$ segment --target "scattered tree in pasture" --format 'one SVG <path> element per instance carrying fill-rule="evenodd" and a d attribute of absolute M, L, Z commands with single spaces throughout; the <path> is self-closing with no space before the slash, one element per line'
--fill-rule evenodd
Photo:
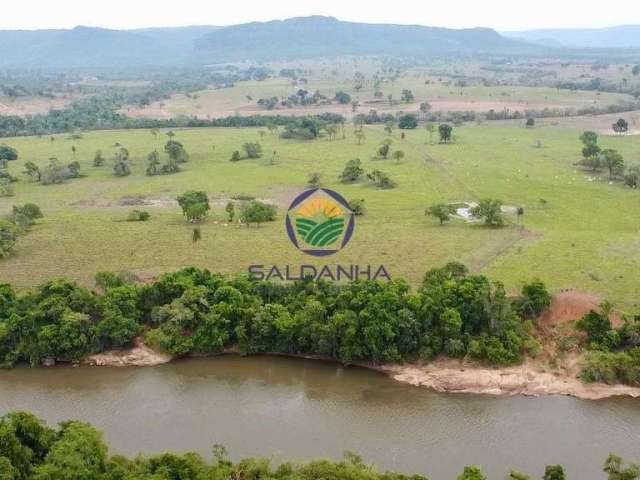
<path fill-rule="evenodd" d="M 425 210 L 425 215 L 432 216 L 438 219 L 441 225 L 451 220 L 451 216 L 455 213 L 455 209 L 453 206 L 442 203 L 438 203 L 430 206 Z"/>
<path fill-rule="evenodd" d="M 225 207 L 225 211 L 227 214 L 228 218 L 228 222 L 231 223 L 233 222 L 235 215 L 235 203 L 232 201 L 228 201 Z"/>
<path fill-rule="evenodd" d="M 385 123 L 384 130 L 389 136 L 392 135 L 394 127 L 395 126 L 393 121 L 389 121 Z"/>
<path fill-rule="evenodd" d="M 357 216 L 361 216 L 364 215 L 365 211 L 365 205 L 364 207 L 365 200 L 363 199 L 352 199 L 348 202 L 350 210 L 353 214 Z"/>
<path fill-rule="evenodd" d="M 190 223 L 198 222 L 204 219 L 210 209 L 209 201 L 206 192 L 200 191 L 189 191 L 176 198 L 182 210 L 184 215 Z"/>
<path fill-rule="evenodd" d="M 67 178 L 78 178 L 81 176 L 80 173 L 80 169 L 81 167 L 79 162 L 78 161 L 74 161 L 70 163 L 69 163 L 66 168 L 66 174 Z"/>
<path fill-rule="evenodd" d="M 254 159 L 262 157 L 262 147 L 260 143 L 256 142 L 245 142 L 242 147 L 244 151 L 247 158 Z"/>
<path fill-rule="evenodd" d="M 0 165 L 6 164 L 6 162 L 10 161 L 14 161 L 18 159 L 18 153 L 16 149 L 5 144 L 0 144 Z"/>
<path fill-rule="evenodd" d="M 453 128 L 451 125 L 447 124 L 440 124 L 438 128 L 440 139 L 440 143 L 445 143 L 445 144 L 450 142 L 452 138 L 452 134 Z"/>
<path fill-rule="evenodd" d="M 321 176 L 318 172 L 313 172 L 308 175 L 307 182 L 307 186 L 310 188 L 316 188 L 320 186 L 321 182 Z"/>
<path fill-rule="evenodd" d="M 40 178 L 40 182 L 44 185 L 58 184 L 63 183 L 66 178 L 67 178 L 66 169 L 63 165 L 60 165 L 56 157 L 52 157 L 49 159 L 49 163 L 43 170 Z"/>
<path fill-rule="evenodd" d="M 602 151 L 602 164 L 608 169 L 609 173 L 609 179 L 612 180 L 623 173 L 625 168 L 624 163 L 623 157 L 620 153 L 613 149 L 606 149 Z"/>
<path fill-rule="evenodd" d="M 423 117 L 431 110 L 431 105 L 427 102 L 421 102 L 419 106 L 419 109 Z"/>
<path fill-rule="evenodd" d="M 164 148 L 165 151 L 168 155 L 171 160 L 176 163 L 184 163 L 188 161 L 189 156 L 184 147 L 182 143 L 174 140 L 169 140 L 166 144 Z"/>
<path fill-rule="evenodd" d="M 417 118 L 415 114 L 404 114 L 399 117 L 398 122 L 398 127 L 401 129 L 413 129 L 417 128 L 418 124 Z"/>
<path fill-rule="evenodd" d="M 404 151 L 400 150 L 395 150 L 392 155 L 392 158 L 397 162 L 395 163 L 400 163 L 400 162 L 405 156 L 405 155 Z"/>
<path fill-rule="evenodd" d="M 386 159 L 388 158 L 388 155 L 390 151 L 390 144 L 386 142 L 385 141 L 378 149 L 376 153 L 377 158 Z"/>
<path fill-rule="evenodd" d="M 408 103 L 412 102 L 415 98 L 415 97 L 412 91 L 408 89 L 403 89 L 401 93 L 401 98 L 404 103 Z"/>
<path fill-rule="evenodd" d="M 327 124 L 324 128 L 327 134 L 330 141 L 336 139 L 339 129 L 338 125 L 334 124 Z"/>
<path fill-rule="evenodd" d="M 357 144 L 360 145 L 361 145 L 365 138 L 365 134 L 363 129 L 361 126 L 360 128 L 356 128 L 353 133 L 357 140 Z"/>
<path fill-rule="evenodd" d="M 528 128 L 533 128 L 535 125 L 535 118 L 533 117 L 528 117 L 526 121 L 525 126 Z"/>
<path fill-rule="evenodd" d="M 361 160 L 358 158 L 352 159 L 347 162 L 344 169 L 340 176 L 340 181 L 344 183 L 348 183 L 357 181 L 364 173 L 364 171 L 361 165 Z"/>
<path fill-rule="evenodd" d="M 598 136 L 596 132 L 590 131 L 584 131 L 580 136 L 579 138 L 583 145 L 593 144 L 597 144 L 598 142 Z"/>
<path fill-rule="evenodd" d="M 31 161 L 27 161 L 24 166 L 25 169 L 24 172 L 27 176 L 31 182 L 40 182 L 42 174 L 40 169 L 35 163 Z"/>
<path fill-rule="evenodd" d="M 492 227 L 502 227 L 505 223 L 501 208 L 502 206 L 502 202 L 494 199 L 482 199 L 478 205 L 470 209 L 470 212 L 473 217 L 483 220 L 486 225 Z"/>
<path fill-rule="evenodd" d="M 601 157 L 601 149 L 598 144 L 598 137 L 596 133 L 592 131 L 586 131 L 581 134 L 580 139 L 583 144 L 582 153 L 583 159 L 581 163 L 585 166 L 589 168 L 594 172 L 601 168 L 602 164 Z"/>
<path fill-rule="evenodd" d="M 640 188 L 640 165 L 634 165 L 629 167 L 626 174 L 624 178 L 625 185 L 631 188 Z"/>
<path fill-rule="evenodd" d="M 337 93 L 336 91 L 335 99 L 338 103 L 343 105 L 347 105 L 351 103 L 351 97 L 349 94 L 342 91 L 338 91 Z"/>
<path fill-rule="evenodd" d="M 256 200 L 251 200 L 242 204 L 240 210 L 240 221 L 247 226 L 254 223 L 258 226 L 263 223 L 275 220 L 277 211 L 276 206 Z"/>
<path fill-rule="evenodd" d="M 106 160 L 103 155 L 102 150 L 97 150 L 95 153 L 93 161 L 93 165 L 96 167 L 101 167 L 106 161 Z"/>
<path fill-rule="evenodd" d="M 436 128 L 434 124 L 432 123 L 427 123 L 425 126 L 425 128 L 429 135 L 429 143 L 432 144 L 433 142 L 433 135 L 435 132 Z"/>
<path fill-rule="evenodd" d="M 170 141 L 171 140 L 177 135 L 171 130 L 170 129 L 167 133 L 166 131 L 166 136 L 169 137 Z"/>
<path fill-rule="evenodd" d="M 151 176 L 160 174 L 160 165 L 161 163 L 159 151 L 155 150 L 148 154 L 146 161 L 146 175 Z"/>
<path fill-rule="evenodd" d="M 202 237 L 201 229 L 198 227 L 194 227 L 192 233 L 192 243 L 194 243 L 194 244 L 200 241 Z"/>
<path fill-rule="evenodd" d="M 622 134 L 620 135 L 627 133 L 629 128 L 628 122 L 624 119 L 623 118 L 619 118 L 612 126 L 613 131 L 617 134 Z"/>
<path fill-rule="evenodd" d="M 14 247 L 17 240 L 17 233 L 15 225 L 7 221 L 0 219 L 0 258 L 3 258 L 10 254 Z"/>
<path fill-rule="evenodd" d="M 374 170 L 366 175 L 367 177 L 373 185 L 378 188 L 385 189 L 395 188 L 395 182 L 385 173 L 379 170 Z"/>
<path fill-rule="evenodd" d="M 271 122 L 268 122 L 265 126 L 270 133 L 273 134 L 277 133 L 278 129 L 278 127 L 275 123 Z"/>
<path fill-rule="evenodd" d="M 236 150 L 235 151 L 234 150 L 230 159 L 231 162 L 236 162 L 241 160 L 241 156 L 240 151 Z"/>

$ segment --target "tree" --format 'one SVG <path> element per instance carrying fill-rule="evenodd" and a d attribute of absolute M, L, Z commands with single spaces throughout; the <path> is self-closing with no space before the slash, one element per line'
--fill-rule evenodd
<path fill-rule="evenodd" d="M 551 295 L 547 289 L 545 284 L 539 279 L 535 279 L 530 283 L 523 286 L 518 304 L 518 310 L 524 318 L 535 318 L 542 314 L 551 305 Z"/>
<path fill-rule="evenodd" d="M 583 158 L 582 164 L 593 170 L 594 172 L 601 167 L 601 161 L 600 156 L 601 150 L 598 144 L 598 135 L 592 131 L 586 131 L 581 134 L 580 139 L 583 144 L 582 154 Z"/>
<path fill-rule="evenodd" d="M 421 102 L 419 106 L 419 109 L 423 116 L 427 116 L 426 115 L 431 109 L 431 105 L 427 102 Z"/>
<path fill-rule="evenodd" d="M 310 174 L 309 175 L 307 181 L 307 186 L 312 188 L 316 188 L 320 186 L 321 180 L 321 176 L 318 172 L 314 172 Z"/>
<path fill-rule="evenodd" d="M 504 220 L 501 209 L 502 205 L 501 201 L 493 199 L 482 199 L 478 205 L 470 209 L 471 215 L 476 218 L 482 219 L 487 226 L 496 227 L 502 227 L 504 224 Z"/>
<path fill-rule="evenodd" d="M 184 147 L 182 143 L 174 140 L 169 140 L 166 144 L 164 148 L 165 151 L 168 155 L 171 160 L 176 163 L 183 163 L 188 162 L 189 156 Z"/>
<path fill-rule="evenodd" d="M 457 477 L 457 480 L 487 480 L 479 467 L 471 466 L 465 466 L 463 472 L 463 473 Z"/>
<path fill-rule="evenodd" d="M 377 152 L 377 156 L 378 158 L 387 159 L 390 149 L 390 144 L 385 142 L 378 148 Z"/>
<path fill-rule="evenodd" d="M 351 103 L 351 96 L 348 94 L 342 91 L 338 91 L 335 96 L 335 100 L 339 103 L 343 105 L 347 105 Z"/>
<path fill-rule="evenodd" d="M 188 191 L 177 198 L 178 203 L 182 209 L 184 215 L 190 223 L 198 222 L 204 219 L 210 209 L 209 201 L 206 192 L 200 191 Z"/>
<path fill-rule="evenodd" d="M 60 165 L 56 157 L 52 157 L 49 159 L 49 163 L 44 169 L 41 175 L 40 180 L 43 185 L 59 184 L 63 182 L 67 176 L 66 170 L 64 166 Z"/>
<path fill-rule="evenodd" d="M 602 151 L 602 162 L 609 171 L 609 179 L 611 180 L 620 175 L 624 172 L 624 161 L 622 155 L 614 149 L 606 149 Z"/>
<path fill-rule="evenodd" d="M 377 188 L 388 189 L 395 187 L 395 184 L 387 174 L 379 170 L 374 170 L 366 175 L 367 177 Z"/>
<path fill-rule="evenodd" d="M 5 144 L 1 144 L 0 147 L 0 164 L 6 163 L 8 161 L 14 161 L 18 159 L 18 153 L 16 149 Z"/>
<path fill-rule="evenodd" d="M 632 464 L 626 467 L 625 466 L 622 458 L 614 454 L 610 454 L 606 460 L 604 465 L 603 470 L 608 476 L 608 480 L 636 480 L 640 478 L 640 465 Z"/>
<path fill-rule="evenodd" d="M 365 135 L 364 131 L 362 127 L 361 127 L 354 130 L 354 136 L 356 137 L 358 145 L 361 145 L 362 141 L 365 139 Z"/>
<path fill-rule="evenodd" d="M 405 114 L 401 115 L 398 121 L 398 127 L 401 129 L 415 129 L 418 125 L 418 121 L 416 115 L 412 114 Z"/>
<path fill-rule="evenodd" d="M 445 144 L 451 141 L 453 128 L 450 125 L 446 124 L 440 124 L 438 128 L 440 138 L 440 142 Z"/>
<path fill-rule="evenodd" d="M 147 157 L 146 162 L 146 175 L 151 176 L 160 174 L 160 155 L 157 150 L 153 150 Z"/>
<path fill-rule="evenodd" d="M 545 467 L 545 471 L 544 475 L 543 480 L 565 480 L 565 473 L 563 467 L 560 465 L 550 465 Z"/>
<path fill-rule="evenodd" d="M 93 166 L 98 167 L 102 166 L 105 162 L 106 161 L 103 155 L 102 150 L 97 150 L 95 153 L 93 161 Z"/>
<path fill-rule="evenodd" d="M 392 157 L 396 162 L 396 163 L 400 163 L 400 161 L 404 158 L 405 154 L 402 150 L 397 150 L 393 152 Z"/>
<path fill-rule="evenodd" d="M 401 98 L 403 102 L 408 103 L 412 102 L 415 98 L 413 93 L 411 90 L 407 89 L 403 89 L 401 94 Z"/>
<path fill-rule="evenodd" d="M 193 228 L 192 237 L 192 243 L 194 243 L 194 244 L 200 241 L 202 237 L 201 229 L 199 227 L 195 227 Z"/>
<path fill-rule="evenodd" d="M 262 148 L 259 142 L 245 142 L 242 147 L 247 157 L 252 159 L 256 158 L 260 158 L 262 155 Z"/>
<path fill-rule="evenodd" d="M 625 119 L 621 118 L 619 118 L 612 126 L 613 131 L 618 134 L 623 134 L 628 132 L 628 127 L 629 129 L 628 123 Z"/>
<path fill-rule="evenodd" d="M 70 163 L 69 163 L 66 168 L 66 177 L 69 178 L 79 178 L 80 176 L 80 164 L 78 161 L 74 161 Z"/>
<path fill-rule="evenodd" d="M 13 206 L 12 212 L 10 216 L 11 221 L 15 224 L 21 227 L 27 227 L 33 224 L 35 220 L 43 218 L 43 215 L 39 206 L 33 203 L 28 203 L 21 206 Z"/>
<path fill-rule="evenodd" d="M 365 173 L 361 165 L 361 160 L 358 158 L 355 159 L 352 159 L 347 162 L 344 169 L 340 176 L 340 181 L 344 183 L 355 182 Z"/>
<path fill-rule="evenodd" d="M 531 128 L 535 126 L 535 118 L 533 117 L 528 117 L 526 121 L 525 125 L 527 128 Z"/>
<path fill-rule="evenodd" d="M 394 123 L 391 121 L 389 121 L 385 123 L 384 131 L 388 134 L 386 135 L 390 135 L 393 133 Z"/>
<path fill-rule="evenodd" d="M 275 220 L 277 211 L 276 206 L 255 200 L 250 200 L 252 201 L 245 202 L 241 205 L 240 218 L 241 222 L 247 225 L 254 223 L 259 226 L 262 223 Z"/>
<path fill-rule="evenodd" d="M 640 188 L 640 165 L 635 165 L 630 167 L 629 168 L 624 178 L 625 185 L 632 188 Z"/>
<path fill-rule="evenodd" d="M 231 162 L 236 162 L 241 160 L 241 155 L 239 151 L 237 150 L 235 150 L 232 154 L 231 158 L 230 159 Z"/>
<path fill-rule="evenodd" d="M 6 257 L 12 250 L 17 240 L 17 236 L 16 227 L 12 224 L 4 220 L 0 220 L 0 258 Z"/>
<path fill-rule="evenodd" d="M 131 173 L 128 160 L 129 160 L 129 152 L 124 146 L 120 146 L 115 155 L 114 161 L 113 172 L 115 176 L 119 177 L 123 177 L 128 175 Z"/>
<path fill-rule="evenodd" d="M 580 136 L 579 138 L 583 145 L 593 144 L 597 144 L 598 142 L 598 136 L 596 132 L 590 131 L 584 131 Z"/>
<path fill-rule="evenodd" d="M 31 161 L 27 161 L 24 166 L 25 169 L 24 172 L 29 178 L 30 181 L 35 182 L 40 182 L 42 174 L 40 169 L 35 163 Z"/>
<path fill-rule="evenodd" d="M 235 206 L 234 202 L 230 201 L 225 205 L 225 210 L 228 216 L 228 222 L 231 223 L 233 222 L 235 214 Z"/>
<path fill-rule="evenodd" d="M 430 206 L 426 209 L 425 214 L 426 215 L 432 216 L 438 219 L 440 223 L 440 225 L 444 225 L 444 223 L 450 221 L 452 213 L 455 213 L 455 209 L 453 206 L 442 203 L 438 203 Z"/>
<path fill-rule="evenodd" d="M 429 135 L 429 143 L 433 143 L 433 135 L 436 129 L 434 124 L 430 123 L 429 123 L 425 125 L 425 128 Z"/>

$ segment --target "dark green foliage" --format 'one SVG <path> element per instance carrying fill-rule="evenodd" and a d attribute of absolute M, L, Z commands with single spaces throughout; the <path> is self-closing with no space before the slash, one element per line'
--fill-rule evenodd
<path fill-rule="evenodd" d="M 451 125 L 447 124 L 441 124 L 438 128 L 439 135 L 441 144 L 442 143 L 448 143 L 451 141 L 453 128 Z"/>
<path fill-rule="evenodd" d="M 603 313 L 599 313 L 592 310 L 576 323 L 576 328 L 581 331 L 587 334 L 588 340 L 592 346 L 596 348 L 599 346 L 605 347 L 605 349 L 609 349 L 611 347 L 615 347 L 615 345 L 609 345 L 611 335 L 608 333 L 612 330 L 612 326 L 608 316 Z"/>
<path fill-rule="evenodd" d="M 361 160 L 357 158 L 356 159 L 352 159 L 347 162 L 343 171 L 340 176 L 340 181 L 344 183 L 355 182 L 365 173 L 361 165 Z"/>
<path fill-rule="evenodd" d="M 240 208 L 240 221 L 248 225 L 254 223 L 258 225 L 262 223 L 275 220 L 277 211 L 276 206 L 255 200 L 251 200 L 242 204 Z"/>
<path fill-rule="evenodd" d="M 417 117 L 413 114 L 405 114 L 399 117 L 398 124 L 399 129 L 415 129 L 418 125 Z"/>
<path fill-rule="evenodd" d="M 260 143 L 256 142 L 247 142 L 243 144 L 242 149 L 244 150 L 246 157 L 251 159 L 260 158 L 262 155 L 262 147 Z"/>
<path fill-rule="evenodd" d="M 546 467 L 543 479 L 546 480 L 565 480 L 565 473 L 563 467 L 560 465 L 551 465 Z"/>
<path fill-rule="evenodd" d="M 241 156 L 239 151 L 237 150 L 235 150 L 232 154 L 230 161 L 235 162 L 239 161 L 241 160 Z"/>
<path fill-rule="evenodd" d="M 401 93 L 401 98 L 403 102 L 408 103 L 412 102 L 415 98 L 415 97 L 412 91 L 408 89 L 403 89 Z"/>
<path fill-rule="evenodd" d="M 441 203 L 432 205 L 426 209 L 425 214 L 426 215 L 432 216 L 438 219 L 441 226 L 446 222 L 450 221 L 451 215 L 455 213 L 455 209 L 453 206 Z"/>
<path fill-rule="evenodd" d="M 13 206 L 12 212 L 8 219 L 16 225 L 23 228 L 33 225 L 37 219 L 43 218 L 43 215 L 38 205 L 32 203 L 28 203 L 21 206 Z"/>
<path fill-rule="evenodd" d="M 177 198 L 178 203 L 182 209 L 184 215 L 188 221 L 193 222 L 200 221 L 205 218 L 210 208 L 208 198 L 206 192 L 198 191 L 188 191 Z"/>
<path fill-rule="evenodd" d="M 16 242 L 17 238 L 17 228 L 13 223 L 0 219 L 0 258 L 7 256 L 12 250 Z"/>
<path fill-rule="evenodd" d="M 5 144 L 1 144 L 0 147 L 0 165 L 7 161 L 14 161 L 18 159 L 18 153 L 16 149 Z"/>
<path fill-rule="evenodd" d="M 501 210 L 502 206 L 502 202 L 500 200 L 490 199 L 482 199 L 477 206 L 470 209 L 472 216 L 479 219 L 482 219 L 487 226 L 494 227 L 502 227 L 505 223 Z"/>
<path fill-rule="evenodd" d="M 182 143 L 174 140 L 169 140 L 165 146 L 164 149 L 168 155 L 170 160 L 175 163 L 183 163 L 188 162 L 189 156 L 184 147 Z"/>
<path fill-rule="evenodd" d="M 284 130 L 280 136 L 285 139 L 292 139 L 311 140 L 317 138 L 320 134 L 321 129 L 328 123 L 340 123 L 338 122 L 325 122 L 313 117 L 307 117 L 300 119 L 296 119 L 286 124 Z"/>
<path fill-rule="evenodd" d="M 147 342 L 173 355 L 181 356 L 193 353 L 216 353 L 235 345 L 244 353 L 275 352 L 325 356 L 347 363 L 359 361 L 394 362 L 444 355 L 459 357 L 467 355 L 497 366 L 519 362 L 531 344 L 530 325 L 513 310 L 501 284 L 493 284 L 484 276 L 469 274 L 461 264 L 449 264 L 443 268 L 428 272 L 419 291 L 412 292 L 404 281 L 381 282 L 365 281 L 342 285 L 310 281 L 282 284 L 239 278 L 228 280 L 204 270 L 189 268 L 160 277 L 156 282 L 141 286 L 131 283 L 124 276 L 102 273 L 95 280 L 104 293 L 98 295 L 67 281 L 48 282 L 33 292 L 17 296 L 6 285 L 0 287 L 0 363 L 10 366 L 21 360 L 36 364 L 47 358 L 76 361 L 89 353 L 130 344 L 145 328 Z"/>
<path fill-rule="evenodd" d="M 351 101 L 351 96 L 343 91 L 338 91 L 335 96 L 335 100 L 339 103 L 344 105 L 348 105 Z"/>
<path fill-rule="evenodd" d="M 523 286 L 520 299 L 519 297 L 515 302 L 515 306 L 524 318 L 535 318 L 542 314 L 551 305 L 551 295 L 548 291 L 545 284 L 538 279 L 537 279 Z"/>

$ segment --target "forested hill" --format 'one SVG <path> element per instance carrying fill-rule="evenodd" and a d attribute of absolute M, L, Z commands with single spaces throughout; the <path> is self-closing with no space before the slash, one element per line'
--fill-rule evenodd
<path fill-rule="evenodd" d="M 197 42 L 197 49 L 226 60 L 255 59 L 270 60 L 280 58 L 295 58 L 338 55 L 381 55 L 408 56 L 483 53 L 510 53 L 531 51 L 536 47 L 514 40 L 505 38 L 492 29 L 480 28 L 458 30 L 412 25 L 372 24 L 344 22 L 331 17 L 312 16 L 288 19 L 284 21 L 257 22 L 228 27 L 209 33 Z"/>
<path fill-rule="evenodd" d="M 329 17 L 312 16 L 279 21 L 257 22 L 225 27 L 203 26 L 130 30 L 114 30 L 80 26 L 70 30 L 0 31 L 0 67 L 47 68 L 153 66 L 206 64 L 244 60 L 265 60 L 343 55 L 383 55 L 406 56 L 447 55 L 482 53 L 504 54 L 533 52 L 542 48 L 504 37 L 490 29 L 480 28 L 459 30 L 419 26 L 371 24 L 345 22 Z"/>
<path fill-rule="evenodd" d="M 547 29 L 516 32 L 504 32 L 505 36 L 530 42 L 555 47 L 580 48 L 623 48 L 640 49 L 640 25 L 623 25 L 613 27 L 594 29 Z"/>

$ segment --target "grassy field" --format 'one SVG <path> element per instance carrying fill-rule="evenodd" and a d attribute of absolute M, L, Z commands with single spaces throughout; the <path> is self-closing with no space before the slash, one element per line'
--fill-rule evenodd
<path fill-rule="evenodd" d="M 548 126 L 528 130 L 517 126 L 474 125 L 456 128 L 453 145 L 427 144 L 428 136 L 424 130 L 407 131 L 405 140 L 394 130 L 392 147 L 404 150 L 407 156 L 399 163 L 371 158 L 385 136 L 381 127 L 366 127 L 366 141 L 358 146 L 349 128 L 345 139 L 304 142 L 284 140 L 268 133 L 262 141 L 266 158 L 229 163 L 232 151 L 240 148 L 242 142 L 259 140 L 258 129 L 194 129 L 177 131 L 177 139 L 184 143 L 192 159 L 176 175 L 151 177 L 144 176 L 144 158 L 153 148 L 160 148 L 166 138 L 156 139 L 148 130 L 87 132 L 82 139 L 17 138 L 3 140 L 18 149 L 21 159 L 10 163 L 10 172 L 21 177 L 12 198 L 0 198 L 0 212 L 7 213 L 13 205 L 33 201 L 41 206 L 46 217 L 19 241 L 13 255 L 0 261 L 0 280 L 25 288 L 54 277 L 71 277 L 91 287 L 94 272 L 105 270 L 129 270 L 144 278 L 192 264 L 227 273 L 245 272 L 249 264 L 320 264 L 297 250 L 286 239 L 283 213 L 293 197 L 304 189 L 308 173 L 320 172 L 325 186 L 337 190 L 347 198 L 364 198 L 368 213 L 358 218 L 355 235 L 345 249 L 326 261 L 330 263 L 384 264 L 393 276 L 418 282 L 426 270 L 455 259 L 505 282 L 510 291 L 536 276 L 541 278 L 555 290 L 573 287 L 599 294 L 625 308 L 632 308 L 640 298 L 638 275 L 640 256 L 639 192 L 593 178 L 573 165 L 581 148 L 575 130 Z M 490 229 L 458 219 L 443 227 L 423 213 L 428 204 L 440 201 L 470 201 L 493 196 L 508 205 L 525 207 L 525 214 L 519 226 L 513 216 L 505 229 Z M 225 224 L 224 206 L 229 197 L 244 193 L 277 203 L 280 213 L 278 220 L 259 228 Z M 51 186 L 29 183 L 21 173 L 25 161 L 31 160 L 43 166 L 52 155 L 66 162 L 73 160 L 72 144 L 86 177 Z M 192 226 L 186 223 L 174 198 L 187 189 L 207 190 L 212 200 L 212 214 L 202 227 L 202 241 L 192 244 Z M 376 168 L 387 172 L 399 185 L 393 190 L 378 190 L 364 183 L 344 186 L 336 180 L 347 159 L 361 157 L 366 171 Z M 113 177 L 111 161 L 101 167 L 91 166 L 94 153 L 98 148 L 111 158 L 117 141 L 131 150 L 133 161 L 132 175 L 122 178 Z M 601 144 L 621 150 L 628 164 L 640 163 L 640 136 L 602 137 Z M 144 208 L 153 214 L 150 222 L 132 223 L 123 221 L 132 208 Z M 267 160 L 274 150 L 278 153 L 275 166 Z M 131 199 L 146 202 L 147 206 L 131 206 Z M 544 148 L 534 147 L 540 139 Z"/>
<path fill-rule="evenodd" d="M 380 112 L 417 111 L 421 102 L 430 102 L 433 111 L 469 111 L 486 112 L 492 109 L 500 111 L 506 108 L 512 110 L 540 110 L 546 108 L 559 108 L 602 107 L 634 99 L 630 95 L 591 91 L 572 91 L 546 87 L 506 86 L 487 87 L 480 85 L 471 85 L 467 87 L 455 87 L 449 78 L 432 77 L 423 72 L 405 74 L 393 82 L 387 80 L 379 87 L 385 96 L 375 102 L 373 83 L 370 76 L 360 92 L 354 93 L 352 80 L 327 74 L 311 77 L 307 85 L 293 86 L 290 80 L 280 77 L 270 78 L 264 81 L 239 82 L 232 88 L 202 90 L 194 95 L 175 94 L 169 99 L 156 102 L 143 109 L 132 108 L 124 109 L 128 114 L 164 118 L 180 115 L 195 115 L 203 118 L 242 114 L 267 113 L 265 109 L 255 104 L 258 99 L 275 96 L 284 97 L 295 94 L 302 87 L 310 92 L 318 91 L 332 99 L 336 92 L 341 90 L 349 93 L 361 103 L 360 112 L 367 112 L 373 108 Z M 305 113 L 298 111 L 333 111 L 347 115 L 351 115 L 351 106 L 335 104 L 330 106 L 316 106 L 278 109 L 280 113 Z M 403 88 L 411 90 L 415 96 L 415 101 L 408 104 L 400 102 Z M 393 97 L 393 103 L 386 99 L 390 93 Z M 432 83 L 426 84 L 426 79 Z"/>

